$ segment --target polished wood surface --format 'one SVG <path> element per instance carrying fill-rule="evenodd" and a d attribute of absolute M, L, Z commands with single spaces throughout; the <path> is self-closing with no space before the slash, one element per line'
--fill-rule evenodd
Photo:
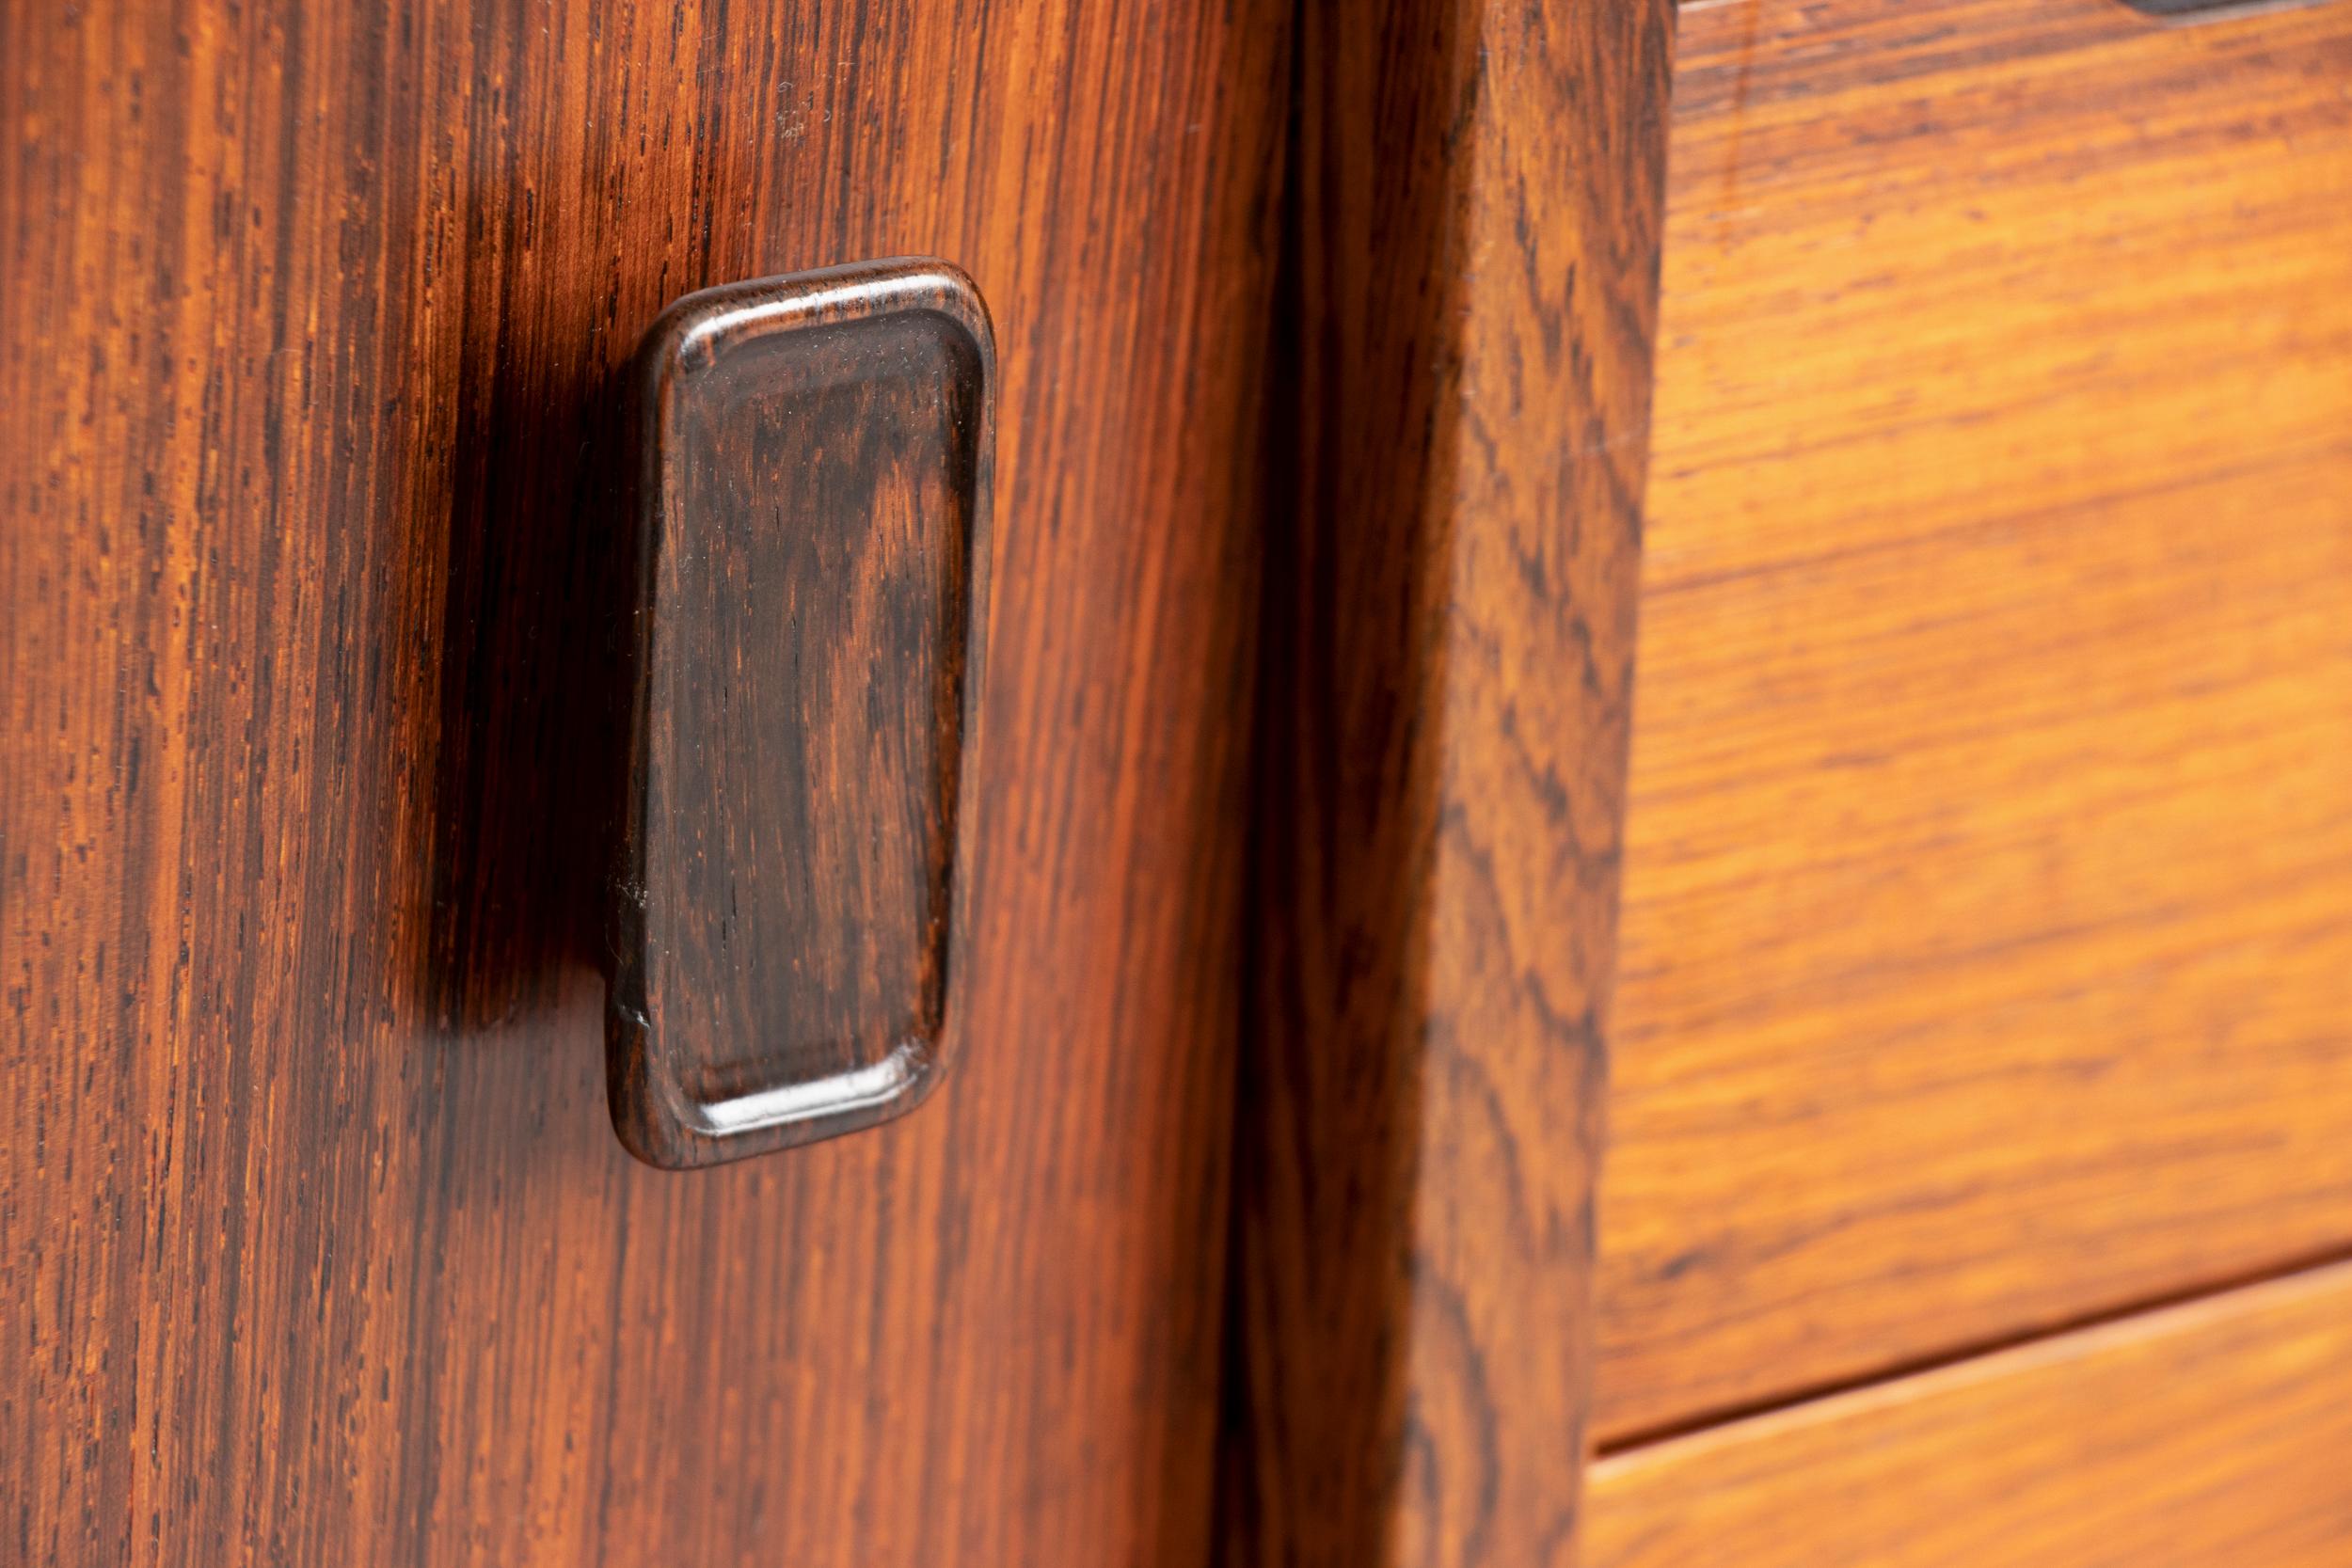
<path fill-rule="evenodd" d="M 968 5 L 185 6 L 120 1 L 0 13 L 0 1557 L 22 1563 L 1198 1563 L 1210 1513 L 1239 915 L 1263 365 L 1284 104 L 1283 6 L 987 0 Z M 996 552 L 968 989 L 948 1025 L 975 1043 L 920 1113 L 850 1139 L 684 1176 L 634 1163 L 607 1122 L 597 945 L 604 760 L 619 754 L 608 615 L 625 520 L 592 475 L 611 440 L 612 374 L 664 303 L 700 285 L 909 253 L 965 265 L 994 310 L 1002 363 Z"/>
<path fill-rule="evenodd" d="M 1598 1147 L 1661 184 L 1671 8 L 1661 3 L 1497 5 L 1401 0 L 1370 10 L 1335 0 L 1304 8 L 1286 295 L 1289 486 L 1268 546 L 1251 1019 L 1240 1099 L 1234 1360 L 1225 1560 L 1294 1565 L 1572 1562 L 1589 1361 L 1590 1177 Z"/>
<path fill-rule="evenodd" d="M 1756 0 L 1682 12 L 1609 1150 L 1602 1182 L 1597 1431 L 1616 1441 L 2288 1264 L 2352 1241 L 2352 5 L 2161 27 L 2105 0 Z"/>
<path fill-rule="evenodd" d="M 1596 1465 L 1589 1484 L 1585 1568 L 1953 1568 L 1994 1562 L 2012 1568 L 2340 1568 L 2352 1552 L 2352 1266 L 2339 1266 L 2156 1312 L 1633 1450 Z"/>
<path fill-rule="evenodd" d="M 634 1153 L 668 1168 L 705 1165 L 861 1130 L 913 1109 L 942 1078 L 955 951 L 968 940 L 971 879 L 955 876 L 967 713 L 985 655 L 985 586 L 973 573 L 989 549 L 994 351 L 986 308 L 969 279 L 946 263 L 917 259 L 842 266 L 700 291 L 662 313 L 628 371 L 635 598 L 628 618 L 631 758 L 613 895 L 614 961 L 608 1011 L 608 1071 L 615 1129 Z"/>

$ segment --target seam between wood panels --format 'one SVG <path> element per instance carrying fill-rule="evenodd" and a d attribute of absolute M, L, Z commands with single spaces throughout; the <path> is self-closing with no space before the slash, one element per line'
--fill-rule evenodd
<path fill-rule="evenodd" d="M 1595 1461 L 1624 1457 L 1668 1443 L 1938 1372 L 1983 1359 L 2041 1345 L 2345 1264 L 2352 1264 L 2352 1243 L 2298 1255 L 2283 1262 L 2140 1299 L 2121 1307 L 2078 1314 L 2043 1326 L 1969 1341 L 1959 1347 L 1904 1360 L 1867 1373 L 1807 1385 L 1794 1391 L 1712 1408 L 1689 1417 L 1636 1428 L 1594 1445 Z"/>

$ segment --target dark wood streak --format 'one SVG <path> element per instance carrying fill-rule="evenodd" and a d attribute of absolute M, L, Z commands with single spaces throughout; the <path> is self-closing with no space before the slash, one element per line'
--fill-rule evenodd
<path fill-rule="evenodd" d="M 633 761 L 620 869 L 607 1064 L 615 1127 L 629 1148 L 660 1166 L 699 1166 L 862 1129 L 913 1108 L 943 1073 L 951 950 L 967 928 L 972 879 L 956 875 L 959 784 L 984 639 L 994 367 L 987 312 L 970 280 L 945 263 L 916 261 L 850 266 L 701 292 L 676 303 L 649 332 L 629 377 L 641 604 L 632 619 Z M 823 1100 L 743 1124 L 779 1094 Z"/>
<path fill-rule="evenodd" d="M 1235 1563 L 1540 1563 L 1572 1560 L 1588 1361 L 1592 1171 L 1598 1142 L 1661 193 L 1671 7 L 1398 3 L 1377 9 L 1312 2 L 1302 8 L 1288 289 L 1295 483 L 1270 546 L 1261 702 L 1251 1028 L 1241 1099 L 1223 1546 Z"/>
<path fill-rule="evenodd" d="M 1245 790 L 1261 412 L 1286 8 L 1259 1 L 1091 6 L 1063 0 L 333 5 L 104 0 L 0 11 L 0 1559 L 14 1563 L 1184 1564 L 1202 1556 L 1212 1478 Z M 605 1112 L 599 895 L 617 781 L 625 514 L 603 476 L 619 367 L 665 303 L 698 287 L 868 257 L 930 254 L 968 268 L 993 309 L 1003 359 L 986 755 L 965 797 L 988 893 L 944 1029 L 976 1044 L 923 1115 L 780 1158 L 674 1176 L 629 1160 Z"/>

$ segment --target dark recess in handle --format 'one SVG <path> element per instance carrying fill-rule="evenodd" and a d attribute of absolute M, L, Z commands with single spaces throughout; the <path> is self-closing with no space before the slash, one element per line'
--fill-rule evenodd
<path fill-rule="evenodd" d="M 993 436 L 993 344 L 985 308 L 970 279 L 946 263 L 916 260 L 861 264 L 707 290 L 680 299 L 651 327 L 629 373 L 631 516 L 639 562 L 633 616 L 630 771 L 616 904 L 607 1060 L 612 1117 L 624 1144 L 654 1165 L 703 1166 L 853 1131 L 904 1113 L 929 1093 L 945 1066 L 946 1019 L 969 891 L 957 801 L 969 768 L 984 632 Z"/>

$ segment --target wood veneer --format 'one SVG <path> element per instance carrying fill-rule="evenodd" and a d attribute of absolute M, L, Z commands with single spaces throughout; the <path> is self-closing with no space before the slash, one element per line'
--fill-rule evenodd
<path fill-rule="evenodd" d="M 2352 1241 L 2352 10 L 2339 4 L 2171 27 L 2099 0 L 1758 0 L 1685 8 L 1677 79 L 1610 1148 L 1602 1181 L 1597 1432 L 1614 1442 L 2289 1264 Z"/>
<path fill-rule="evenodd" d="M 309 5 L 114 2 L 0 13 L 0 1555 L 25 1563 L 1198 1563 L 1209 1520 L 1238 940 L 1260 438 L 1287 7 L 1163 4 Z M 619 732 L 608 634 L 626 523 L 597 480 L 616 367 L 665 303 L 701 285 L 909 253 L 961 262 L 994 310 L 1002 367 L 993 610 L 968 990 L 948 1027 L 986 1040 L 917 1116 L 835 1144 L 684 1176 L 639 1166 L 606 1120 L 596 924 Z"/>

